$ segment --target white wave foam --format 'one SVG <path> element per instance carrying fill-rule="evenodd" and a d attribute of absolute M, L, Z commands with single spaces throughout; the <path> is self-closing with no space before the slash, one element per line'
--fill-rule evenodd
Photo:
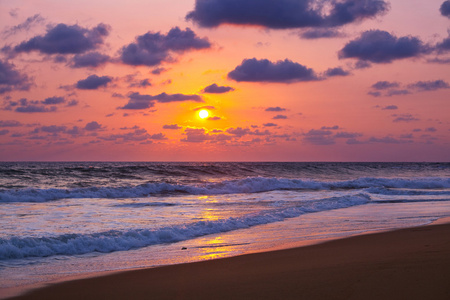
<path fill-rule="evenodd" d="M 205 235 L 235 230 L 280 221 L 285 219 L 299 216 L 303 214 L 349 207 L 364 204 L 370 202 L 370 197 L 365 194 L 357 194 L 355 195 L 329 198 L 315 201 L 307 201 L 298 206 L 280 209 L 269 210 L 234 218 L 235 217 L 214 221 L 203 221 L 176 226 L 162 228 L 154 230 L 140 229 L 125 231 L 112 231 L 90 234 L 68 234 L 51 237 L 14 237 L 7 239 L 0 239 L 0 260 L 18 259 L 32 257 L 45 257 L 57 255 L 75 255 L 96 252 L 105 253 L 128 250 L 163 243 L 170 243 L 189 239 Z"/>
<path fill-rule="evenodd" d="M 241 193 L 253 193 L 277 190 L 303 190 L 354 189 L 374 188 L 378 187 L 389 188 L 428 189 L 450 188 L 450 178 L 411 178 L 407 179 L 397 178 L 361 178 L 353 180 L 328 182 L 323 181 L 278 178 L 250 177 L 250 178 L 212 183 L 193 185 L 181 185 L 165 183 L 149 183 L 131 187 L 98 187 L 67 189 L 28 189 L 0 190 L 0 202 L 42 202 L 70 198 L 118 198 L 141 197 L 171 193 L 189 194 L 200 195 L 198 194 L 211 195 Z"/>

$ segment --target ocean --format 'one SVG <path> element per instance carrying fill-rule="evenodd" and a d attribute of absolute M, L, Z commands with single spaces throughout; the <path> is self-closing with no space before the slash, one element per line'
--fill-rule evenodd
<path fill-rule="evenodd" d="M 6 290 L 105 272 L 190 262 L 289 247 L 303 243 L 313 242 L 371 232 L 423 225 L 450 215 L 450 163 L 306 163 L 246 162 L 168 163 L 136 162 L 4 162 L 0 164 L 0 298 Z"/>

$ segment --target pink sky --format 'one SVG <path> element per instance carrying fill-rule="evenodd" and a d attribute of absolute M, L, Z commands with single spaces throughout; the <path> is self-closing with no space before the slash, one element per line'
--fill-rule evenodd
<path fill-rule="evenodd" d="M 52 0 L 2 0 L 0 6 L 0 161 L 36 160 L 170 161 L 450 161 L 450 1 L 438 0 L 347 0 L 329 1 L 307 0 L 179 0 L 115 1 L 97 0 L 68 2 Z M 210 119 L 200 119 L 197 112 L 202 106 L 210 112 Z"/>

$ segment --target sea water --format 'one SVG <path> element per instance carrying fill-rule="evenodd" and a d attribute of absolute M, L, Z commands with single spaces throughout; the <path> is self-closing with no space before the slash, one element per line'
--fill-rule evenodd
<path fill-rule="evenodd" d="M 28 163 L 0 163 L 0 294 L 9 289 L 103 272 L 189 262 L 230 256 L 276 248 L 286 248 L 301 242 L 343 237 L 361 233 L 422 225 L 450 215 L 450 163 L 176 163 L 110 163 L 98 162 Z"/>

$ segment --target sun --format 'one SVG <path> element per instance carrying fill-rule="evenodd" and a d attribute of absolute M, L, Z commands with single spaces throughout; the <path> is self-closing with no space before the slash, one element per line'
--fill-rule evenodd
<path fill-rule="evenodd" d="M 199 111 L 198 114 L 201 119 L 204 119 L 208 117 L 209 116 L 209 112 L 207 110 L 203 109 Z"/>

